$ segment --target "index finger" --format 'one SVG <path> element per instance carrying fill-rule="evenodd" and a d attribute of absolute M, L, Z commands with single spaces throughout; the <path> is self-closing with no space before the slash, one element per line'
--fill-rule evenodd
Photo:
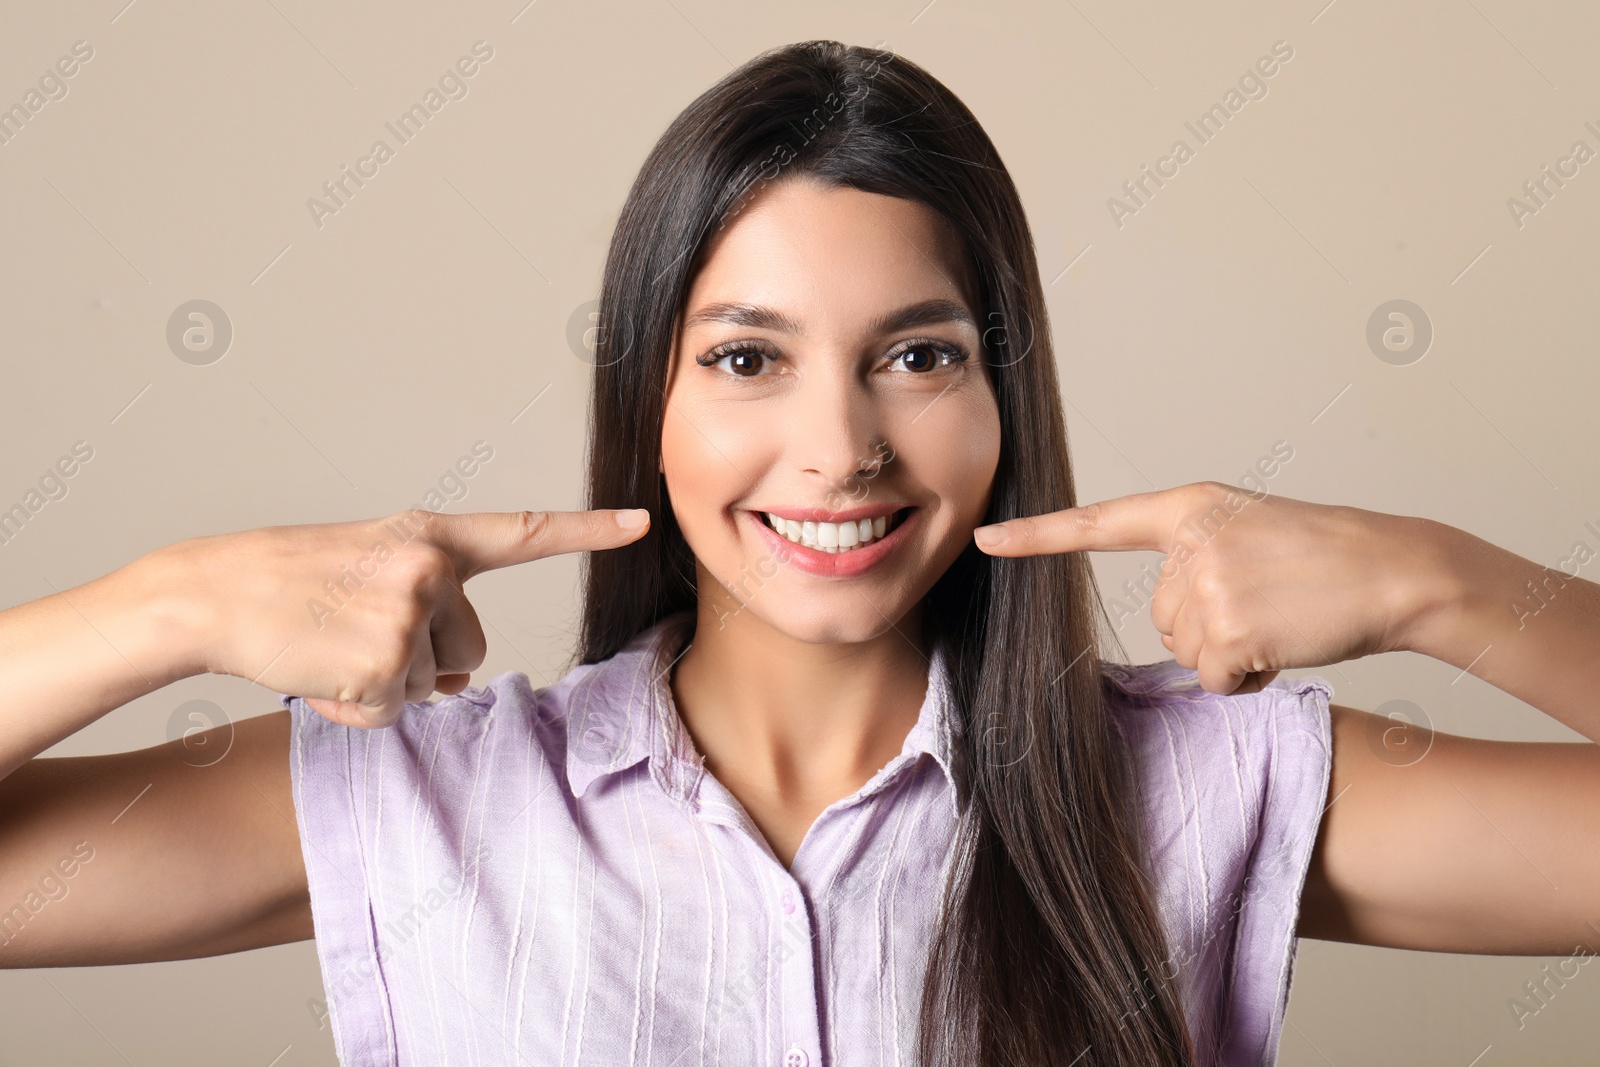
<path fill-rule="evenodd" d="M 1013 557 L 1090 550 L 1167 550 L 1181 509 L 1179 488 L 1123 496 L 1050 513 L 1013 519 L 977 529 L 973 534 L 980 549 L 993 556 Z M 998 540 L 990 532 L 999 533 Z"/>
<path fill-rule="evenodd" d="M 617 510 L 488 512 L 458 514 L 433 514 L 429 522 L 428 539 L 451 555 L 462 583 L 478 573 L 569 552 L 602 550 L 619 547 L 640 538 L 648 528 L 650 514 L 644 509 Z"/>

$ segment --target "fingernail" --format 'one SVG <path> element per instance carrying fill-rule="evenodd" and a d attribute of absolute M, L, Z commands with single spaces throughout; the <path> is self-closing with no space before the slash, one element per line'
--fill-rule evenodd
<path fill-rule="evenodd" d="M 980 548 L 993 548 L 1003 543 L 1009 538 L 1009 532 L 1003 523 L 977 528 L 974 532 L 974 539 Z"/>
<path fill-rule="evenodd" d="M 615 518 L 618 525 L 624 529 L 638 529 L 646 526 L 649 520 L 649 515 L 647 509 L 630 509 L 616 512 Z"/>

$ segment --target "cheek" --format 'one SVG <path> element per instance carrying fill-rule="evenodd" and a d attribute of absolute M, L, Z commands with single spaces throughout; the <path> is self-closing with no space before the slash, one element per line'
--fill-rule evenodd
<path fill-rule="evenodd" d="M 915 470 L 917 481 L 938 496 L 949 508 L 958 526 L 975 526 L 985 513 L 1000 454 L 1001 436 L 998 412 L 992 394 L 986 390 L 958 396 L 954 392 L 921 413 L 900 435 L 908 466 Z"/>
<path fill-rule="evenodd" d="M 719 528 L 726 530 L 729 517 L 724 510 L 748 494 L 749 481 L 742 470 L 757 470 L 753 451 L 761 442 L 760 434 L 727 413 L 711 414 L 692 405 L 668 403 L 662 427 L 662 466 L 675 517 L 697 555 Z"/>

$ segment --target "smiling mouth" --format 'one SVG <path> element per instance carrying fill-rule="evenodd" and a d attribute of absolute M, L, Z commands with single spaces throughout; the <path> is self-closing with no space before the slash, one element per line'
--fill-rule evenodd
<path fill-rule="evenodd" d="M 787 541 L 830 554 L 842 554 L 851 552 L 885 538 L 897 528 L 913 508 L 907 506 L 887 515 L 836 522 L 787 519 L 769 512 L 759 513 L 766 524 Z"/>

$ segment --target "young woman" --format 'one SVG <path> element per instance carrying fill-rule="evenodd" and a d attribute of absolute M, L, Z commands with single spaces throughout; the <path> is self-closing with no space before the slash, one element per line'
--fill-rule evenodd
<path fill-rule="evenodd" d="M 1589 744 L 1499 743 L 1423 732 L 1329 701 L 1325 681 L 1275 679 L 1278 671 L 1407 648 L 1467 669 L 1592 738 L 1600 738 L 1598 590 L 1429 520 L 1253 495 L 1212 481 L 1076 508 L 1044 300 L 1020 199 L 971 112 L 921 68 L 890 54 L 814 40 L 758 56 L 687 107 L 647 158 L 619 219 L 602 283 L 586 512 L 450 515 L 413 511 L 379 521 L 281 527 L 180 541 L 71 591 L 0 613 L 0 901 L 27 900 L 40 870 L 81 868 L 70 897 L 1 915 L 0 965 L 28 967 L 181 959 L 317 937 L 335 1040 L 345 1064 L 1260 1064 L 1274 1059 L 1298 936 L 1454 952 L 1564 954 L 1600 935 L 1600 750 Z M 518 672 L 469 687 L 486 643 L 462 584 L 484 571 L 567 551 L 589 551 L 578 666 L 540 691 Z M 282 694 L 283 710 L 238 722 L 223 758 L 195 759 L 184 742 L 101 758 L 33 758 L 104 713 L 178 679 L 206 671 L 247 677 Z M 1167 552 L 1150 613 L 1174 658 L 1136 668 L 1101 657 L 1100 602 L 1084 549 Z M 1516 613 L 1529 580 L 1549 591 L 1536 615 Z"/>

